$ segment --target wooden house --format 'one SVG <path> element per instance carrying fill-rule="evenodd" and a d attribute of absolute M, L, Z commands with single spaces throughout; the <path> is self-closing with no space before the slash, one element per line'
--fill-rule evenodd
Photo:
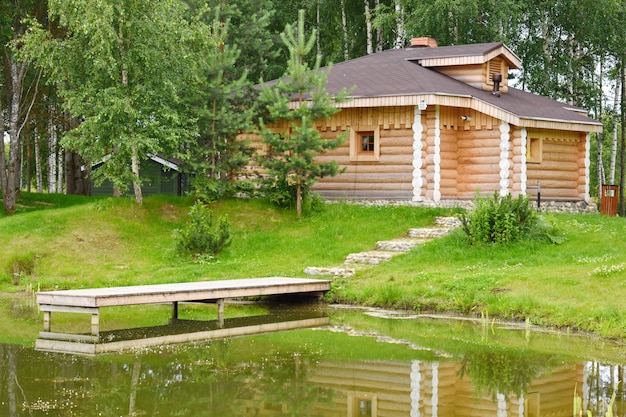
<path fill-rule="evenodd" d="M 585 110 L 511 87 L 508 73 L 521 67 L 520 59 L 503 43 L 493 43 L 440 47 L 430 38 L 416 38 L 410 48 L 389 50 L 336 64 L 329 72 L 327 90 L 333 94 L 343 87 L 354 87 L 349 101 L 336 105 L 342 110 L 330 118 L 316 123 L 322 137 L 330 139 L 345 132 L 347 138 L 343 146 L 319 156 L 319 161 L 336 160 L 344 171 L 339 175 L 321 179 L 312 189 L 328 199 L 400 200 L 440 204 L 446 201 L 472 200 L 476 194 L 525 195 L 535 196 L 539 184 L 543 201 L 589 203 L 590 132 L 601 132 L 602 124 L 588 117 Z M 262 154 L 263 148 L 258 139 L 252 136 L 252 142 Z M 288 128 L 278 125 L 277 130 Z"/>

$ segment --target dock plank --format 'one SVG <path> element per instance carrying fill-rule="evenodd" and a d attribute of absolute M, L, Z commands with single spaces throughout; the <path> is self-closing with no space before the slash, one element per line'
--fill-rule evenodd
<path fill-rule="evenodd" d="M 324 292 L 330 290 L 330 281 L 313 279 L 277 277 L 256 278 L 229 280 L 191 282 L 117 287 L 51 291 L 36 292 L 36 301 L 45 311 L 46 305 L 78 307 L 98 307 L 194 301 L 211 300 L 243 297 L 318 292 Z"/>

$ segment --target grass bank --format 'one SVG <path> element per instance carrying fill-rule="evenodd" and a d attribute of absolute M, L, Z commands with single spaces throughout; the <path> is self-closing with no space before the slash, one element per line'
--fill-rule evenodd
<path fill-rule="evenodd" d="M 452 215 L 450 210 L 401 207 L 364 207 L 342 204 L 328 205 L 320 212 L 299 220 L 291 211 L 278 209 L 261 200 L 226 200 L 212 204 L 211 208 L 217 216 L 228 215 L 234 234 L 233 244 L 213 260 L 196 261 L 177 256 L 174 249 L 175 230 L 183 226 L 191 200 L 165 197 L 147 198 L 142 208 L 128 199 L 67 199 L 57 196 L 26 194 L 19 215 L 0 218 L 0 240 L 4 243 L 0 255 L 0 291 L 14 293 L 40 289 L 56 289 L 272 276 L 302 276 L 306 266 L 340 266 L 347 254 L 373 248 L 376 241 L 401 236 L 409 228 L 431 225 L 436 215 Z M 623 219 L 589 215 L 549 215 L 550 220 L 558 226 L 567 239 L 561 246 L 533 241 L 494 246 L 468 246 L 460 232 L 423 245 L 382 265 L 361 270 L 353 277 L 335 280 L 328 301 L 425 311 L 450 312 L 530 321 L 534 324 L 588 330 L 602 336 L 626 340 L 626 224 Z"/>

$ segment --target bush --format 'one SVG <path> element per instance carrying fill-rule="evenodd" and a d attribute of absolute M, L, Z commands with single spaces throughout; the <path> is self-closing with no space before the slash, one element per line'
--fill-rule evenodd
<path fill-rule="evenodd" d="M 463 230 L 472 242 L 502 243 L 517 240 L 529 235 L 536 227 L 538 223 L 537 213 L 530 207 L 528 197 L 522 195 L 515 199 L 508 195 L 501 198 L 496 191 L 492 198 L 475 198 L 475 208 L 467 215 L 462 214 L 460 218 L 463 226 Z"/>
<path fill-rule="evenodd" d="M 14 255 L 13 257 L 9 259 L 6 270 L 10 276 L 13 285 L 19 285 L 21 277 L 26 276 L 30 276 L 34 274 L 36 260 L 36 256 L 32 251 L 27 253 Z"/>
<path fill-rule="evenodd" d="M 185 228 L 177 231 L 177 251 L 183 255 L 190 255 L 199 256 L 207 254 L 213 256 L 218 254 L 222 249 L 226 247 L 232 242 L 231 231 L 231 226 L 226 216 L 222 217 L 216 221 L 212 212 L 202 203 L 197 202 L 190 208 L 189 215 L 189 220 Z"/>

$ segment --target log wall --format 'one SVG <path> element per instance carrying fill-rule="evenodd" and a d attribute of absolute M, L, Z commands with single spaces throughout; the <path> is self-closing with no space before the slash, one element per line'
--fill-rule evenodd
<path fill-rule="evenodd" d="M 548 200 L 563 200 L 574 201 L 585 200 L 585 168 L 584 164 L 585 156 L 586 135 L 575 132 L 567 132 L 548 130 L 528 130 L 528 138 L 534 137 L 542 139 L 542 154 L 540 163 L 527 163 L 528 186 L 536 186 L 537 182 L 541 182 L 541 198 Z M 536 196 L 537 190 L 529 189 L 527 193 L 531 196 Z"/>
<path fill-rule="evenodd" d="M 317 124 L 323 138 L 334 139 L 343 134 L 346 138 L 343 145 L 318 157 L 319 162 L 336 160 L 343 171 L 339 175 L 322 179 L 313 186 L 313 190 L 327 198 L 409 200 L 413 199 L 413 130 L 414 106 L 372 108 L 348 108 Z M 420 198 L 433 201 L 438 192 L 441 199 L 473 199 L 477 192 L 488 196 L 501 189 L 501 143 L 500 120 L 471 109 L 440 106 L 437 117 L 437 106 L 430 106 L 422 114 L 421 185 Z M 515 198 L 524 190 L 532 198 L 536 198 L 536 188 L 537 182 L 541 181 L 542 199 L 580 201 L 584 200 L 586 195 L 585 156 L 586 137 L 584 133 L 529 129 L 526 133 L 522 127 L 511 126 L 508 157 L 510 165 L 508 176 L 508 189 Z M 370 130 L 374 127 L 380 127 L 380 157 L 378 161 L 351 161 L 350 156 L 350 137 L 348 130 Z M 528 143 L 531 137 L 540 137 L 542 141 L 542 158 L 540 163 L 527 162 L 524 167 L 523 142 L 524 134 Z M 248 135 L 254 148 L 262 155 L 266 152 L 258 137 Z M 287 125 L 276 125 L 274 131 L 287 130 Z M 259 169 L 252 162 L 249 172 Z"/>
<path fill-rule="evenodd" d="M 360 130 L 380 126 L 380 159 L 376 161 L 350 161 L 350 139 L 347 133 L 345 143 L 335 150 L 331 150 L 317 158 L 320 162 L 337 160 L 343 172 L 334 177 L 323 178 L 313 186 L 313 190 L 328 198 L 387 199 L 411 200 L 413 193 L 412 182 L 413 162 L 413 135 L 412 126 L 414 114 L 413 106 L 404 107 L 358 108 L 345 109 L 326 120 L 319 122 L 317 126 L 323 138 L 334 139 L 340 134 L 345 134 L 347 129 Z"/>

